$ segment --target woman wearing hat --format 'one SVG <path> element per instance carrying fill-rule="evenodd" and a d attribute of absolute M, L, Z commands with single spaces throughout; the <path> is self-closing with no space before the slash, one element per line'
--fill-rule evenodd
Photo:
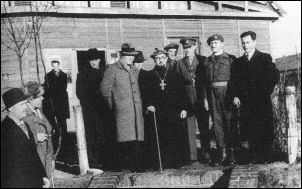
<path fill-rule="evenodd" d="M 37 82 L 28 82 L 25 86 L 24 90 L 27 95 L 30 96 L 29 100 L 27 104 L 28 109 L 27 112 L 27 116 L 25 120 L 30 126 L 32 132 L 33 132 L 35 140 L 37 147 L 37 151 L 39 155 L 41 161 L 45 168 L 47 176 L 50 180 L 51 176 L 51 172 L 53 167 L 53 146 L 51 136 L 52 127 L 42 112 L 42 103 L 44 91 L 43 87 Z"/>
<path fill-rule="evenodd" d="M 31 130 L 29 124 L 23 121 L 26 116 L 27 105 L 26 107 L 27 97 L 20 88 L 12 88 L 4 93 L 2 96 L 7 112 L 7 116 L 1 123 L 1 188 L 36 188 L 49 187 L 50 184 L 43 166 L 38 155 L 36 147 L 34 135 Z"/>
<path fill-rule="evenodd" d="M 133 66 L 134 57 L 138 54 L 134 47 L 130 44 L 126 43 L 123 44 L 120 52 L 121 58 L 115 63 L 111 65 L 106 69 L 103 80 L 101 84 L 101 91 L 110 109 L 113 110 L 116 118 L 117 141 L 121 151 L 121 167 L 133 170 L 141 169 L 140 161 L 141 161 L 140 155 L 142 155 L 141 150 L 141 144 L 144 140 L 144 122 L 142 114 L 142 107 L 138 82 L 139 70 Z"/>

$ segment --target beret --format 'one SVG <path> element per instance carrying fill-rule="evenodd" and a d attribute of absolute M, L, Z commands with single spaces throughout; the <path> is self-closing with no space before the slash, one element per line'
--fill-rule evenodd
<path fill-rule="evenodd" d="M 216 34 L 212 35 L 207 39 L 207 43 L 209 46 L 211 42 L 215 40 L 220 40 L 218 41 L 224 42 L 224 38 L 220 35 Z"/>

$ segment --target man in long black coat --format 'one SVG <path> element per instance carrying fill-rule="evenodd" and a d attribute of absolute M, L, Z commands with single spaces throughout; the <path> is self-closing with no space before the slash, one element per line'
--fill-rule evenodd
<path fill-rule="evenodd" d="M 66 142 L 67 132 L 67 123 L 66 119 L 70 118 L 69 103 L 68 95 L 67 90 L 67 74 L 62 71 L 59 67 L 60 66 L 60 62 L 56 60 L 52 61 L 53 70 L 48 73 L 45 78 L 45 82 L 44 84 L 45 88 L 45 92 L 44 96 L 45 98 L 43 106 L 43 111 L 45 115 L 52 124 L 55 131 L 55 135 L 53 135 L 54 149 L 56 149 L 58 142 L 57 143 L 58 137 L 58 127 L 62 129 L 62 142 L 63 146 Z M 54 116 L 57 120 L 57 125 L 55 122 Z"/>
<path fill-rule="evenodd" d="M 241 38 L 242 44 L 245 54 L 236 60 L 235 61 L 232 66 L 231 76 L 231 80 L 233 87 L 232 93 L 234 98 L 233 102 L 235 106 L 240 107 L 241 117 L 240 127 L 243 134 L 243 138 L 247 139 L 250 149 L 253 163 L 261 163 L 269 161 L 273 138 L 273 128 L 272 105 L 270 96 L 273 91 L 275 85 L 279 80 L 279 73 L 272 61 L 272 58 L 269 54 L 263 53 L 255 49 L 256 43 L 256 33 L 249 31 L 241 34 Z"/>
<path fill-rule="evenodd" d="M 156 162 L 158 161 L 156 142 L 156 138 L 154 126 L 154 114 L 155 112 L 158 129 L 159 142 L 162 160 L 164 168 L 175 168 L 184 164 L 189 155 L 188 142 L 186 135 L 186 129 L 181 120 L 186 117 L 187 112 L 185 111 L 187 107 L 186 102 L 186 98 L 181 77 L 178 74 L 174 69 L 166 65 L 167 61 L 166 52 L 165 50 L 156 50 L 154 54 L 151 56 L 154 60 L 156 64 L 155 68 L 148 72 L 144 72 L 139 81 L 142 95 L 143 106 L 146 107 L 146 111 L 148 111 L 148 117 L 146 122 L 149 123 L 146 127 L 146 143 L 150 145 L 147 150 L 151 156 L 149 162 L 153 164 L 153 168 L 158 167 Z"/>
<path fill-rule="evenodd" d="M 3 94 L 3 100 L 9 115 L 1 122 L 1 188 L 42 188 L 45 184 L 45 187 L 49 187 L 49 181 L 46 177 L 46 173 L 43 165 L 38 155 L 34 137 L 28 124 L 23 121 L 26 116 L 26 112 L 27 108 L 26 103 L 26 97 L 20 88 L 13 88 Z"/>

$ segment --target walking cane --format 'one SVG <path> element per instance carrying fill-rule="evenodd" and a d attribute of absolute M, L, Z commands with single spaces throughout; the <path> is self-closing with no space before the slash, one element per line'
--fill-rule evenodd
<path fill-rule="evenodd" d="M 154 112 L 153 116 L 154 114 L 154 123 L 156 135 L 157 144 L 158 154 L 159 159 L 160 171 L 162 174 L 162 165 L 161 154 L 160 150 L 159 141 L 157 127 L 156 117 L 156 113 Z"/>

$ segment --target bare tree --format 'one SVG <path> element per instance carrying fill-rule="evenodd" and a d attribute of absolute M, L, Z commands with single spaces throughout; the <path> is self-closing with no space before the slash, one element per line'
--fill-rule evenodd
<path fill-rule="evenodd" d="M 26 20 L 29 18 L 23 17 L 14 17 L 11 13 L 13 12 L 13 8 L 12 6 L 8 7 L 7 6 L 5 2 L 1 3 L 1 8 L 4 13 L 1 13 L 1 27 L 4 27 L 5 32 L 1 32 L 1 43 L 9 49 L 15 52 L 18 58 L 19 68 L 21 79 L 21 83 L 23 87 L 25 83 L 24 81 L 23 70 L 23 57 L 26 50 L 29 46 L 32 40 L 32 31 L 31 24 Z"/>
<path fill-rule="evenodd" d="M 42 30 L 43 22 L 47 15 L 46 13 L 53 9 L 57 9 L 59 6 L 54 6 L 51 1 L 31 1 L 29 6 L 30 10 L 30 16 L 19 15 L 19 14 L 14 12 L 14 6 L 7 6 L 6 2 L 1 2 L 1 24 L 4 28 L 5 33 L 1 31 L 1 44 L 5 45 L 8 49 L 13 50 L 16 54 L 18 58 L 21 81 L 22 86 L 25 86 L 23 71 L 23 57 L 25 52 L 29 47 L 32 41 L 34 41 L 35 55 L 35 59 L 37 75 L 38 82 L 41 83 L 39 75 L 40 75 L 39 64 L 39 56 L 43 67 L 44 74 L 46 75 L 46 68 L 45 63 L 43 57 L 41 39 L 40 35 Z M 59 154 L 61 147 L 62 134 L 61 128 L 59 128 L 59 143 L 53 159 L 55 163 L 58 154 Z M 52 112 L 54 112 L 53 100 L 50 98 L 51 108 Z M 52 174 L 52 183 L 54 188 L 53 178 L 53 174 L 55 167 L 53 167 Z M 57 128 L 58 124 L 55 116 L 55 124 L 57 124 L 52 126 Z M 47 76 L 45 82 L 47 87 L 49 86 L 49 82 L 47 80 Z M 53 131 L 47 131 L 48 134 Z"/>

